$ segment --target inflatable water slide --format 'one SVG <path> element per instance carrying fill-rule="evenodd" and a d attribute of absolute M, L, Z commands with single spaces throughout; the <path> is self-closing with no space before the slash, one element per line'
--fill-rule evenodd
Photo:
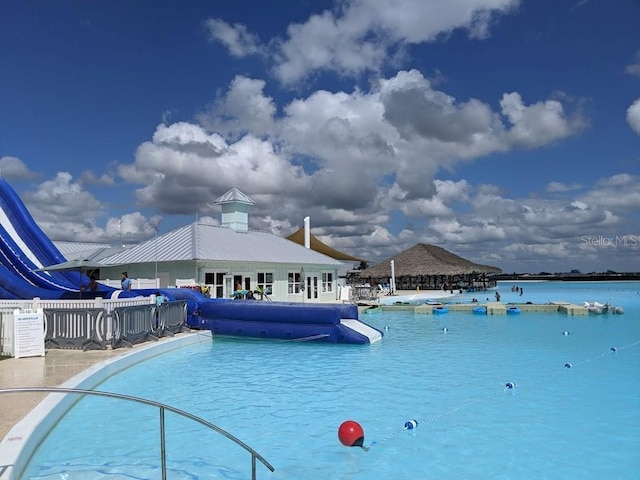
<path fill-rule="evenodd" d="M 80 295 L 80 286 L 88 283 L 89 279 L 79 271 L 71 271 L 49 272 L 36 270 L 66 261 L 66 259 L 34 221 L 21 199 L 5 180 L 0 178 L 0 299 L 30 299 L 36 297 L 44 299 L 78 299 Z M 111 295 L 118 290 L 101 285 L 101 296 Z M 88 292 L 82 296 L 90 296 Z"/>
<path fill-rule="evenodd" d="M 214 334 L 278 339 L 292 341 L 322 341 L 336 343 L 372 344 L 381 340 L 383 335 L 381 331 L 358 320 L 358 309 L 356 305 L 348 304 L 338 304 L 274 302 L 251 300 L 236 300 L 212 299 L 200 303 L 201 328 L 212 330 Z"/>

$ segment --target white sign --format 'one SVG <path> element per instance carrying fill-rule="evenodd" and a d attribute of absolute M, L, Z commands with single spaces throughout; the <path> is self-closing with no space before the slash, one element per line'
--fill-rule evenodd
<path fill-rule="evenodd" d="M 42 310 L 31 313 L 21 313 L 18 309 L 14 313 L 14 355 L 16 358 L 33 356 L 45 356 L 44 338 L 44 318 Z"/>

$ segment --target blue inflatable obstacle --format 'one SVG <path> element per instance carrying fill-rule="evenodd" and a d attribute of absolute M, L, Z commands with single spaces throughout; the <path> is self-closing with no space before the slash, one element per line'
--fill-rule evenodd
<path fill-rule="evenodd" d="M 350 304 L 318 304 L 282 302 L 271 302 L 247 300 L 210 299 L 199 303 L 199 328 L 212 330 L 213 334 L 302 341 L 315 340 L 336 343 L 368 344 L 380 341 L 383 335 L 381 331 L 358 320 L 358 307 Z"/>
<path fill-rule="evenodd" d="M 520 309 L 517 307 L 508 307 L 506 311 L 508 315 L 509 314 L 520 314 Z"/>

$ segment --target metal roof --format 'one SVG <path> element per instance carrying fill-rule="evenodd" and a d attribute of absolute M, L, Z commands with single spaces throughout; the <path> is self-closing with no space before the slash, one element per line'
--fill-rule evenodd
<path fill-rule="evenodd" d="M 213 261 L 318 264 L 334 266 L 340 266 L 342 263 L 328 256 L 306 248 L 296 243 L 267 232 L 250 231 L 246 232 L 237 232 L 230 228 L 200 223 L 192 223 L 152 239 L 104 259 L 104 263 L 121 264 L 192 260 Z"/>
<path fill-rule="evenodd" d="M 97 249 L 110 247 L 111 245 L 107 243 L 79 242 L 57 241 L 53 241 L 54 244 L 63 255 L 65 255 L 77 252 L 90 251 L 97 250 Z"/>
<path fill-rule="evenodd" d="M 73 260 L 84 259 L 96 261 L 100 261 L 105 258 L 113 255 L 125 249 L 125 247 L 114 247 L 109 244 L 80 242 L 69 242 L 55 241 L 54 244 L 67 260 Z"/>
<path fill-rule="evenodd" d="M 243 203 L 249 205 L 255 205 L 254 201 L 238 189 L 234 187 L 223 195 L 216 199 L 214 203 L 216 204 L 220 204 L 238 202 Z"/>

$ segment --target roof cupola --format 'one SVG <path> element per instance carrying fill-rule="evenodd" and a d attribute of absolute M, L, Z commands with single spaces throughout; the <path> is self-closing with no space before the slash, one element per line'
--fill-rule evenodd
<path fill-rule="evenodd" d="M 222 205 L 222 210 L 221 225 L 232 229 L 237 232 L 248 232 L 248 207 L 255 204 L 252 199 L 247 196 L 235 187 L 216 199 L 214 203 Z"/>

